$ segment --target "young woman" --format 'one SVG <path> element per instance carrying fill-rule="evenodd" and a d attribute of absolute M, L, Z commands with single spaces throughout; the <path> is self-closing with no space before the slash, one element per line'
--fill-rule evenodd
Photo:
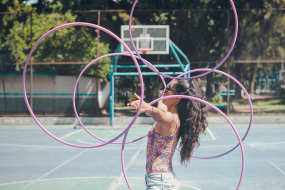
<path fill-rule="evenodd" d="M 145 178 L 146 182 L 147 190 L 151 190 L 166 189 L 175 190 L 179 188 L 179 183 L 172 168 L 172 158 L 179 139 L 181 140 L 179 146 L 181 150 L 180 155 L 180 160 L 181 164 L 188 164 L 195 148 L 199 147 L 199 134 L 205 131 L 207 124 L 207 110 L 206 105 L 194 100 L 177 98 L 173 98 L 169 99 L 166 99 L 158 103 L 158 108 L 154 107 L 144 101 L 141 108 L 141 113 L 144 112 L 149 116 L 151 116 L 156 122 L 149 132 L 148 135 L 147 154 L 146 169 L 146 174 Z M 195 80 L 174 80 L 166 89 L 163 96 L 176 95 L 187 95 L 196 97 L 205 100 L 205 94 L 202 90 L 198 81 L 194 79 Z M 140 97 L 135 92 L 135 96 L 138 100 L 130 102 L 128 105 L 133 106 L 138 109 L 140 101 Z"/>

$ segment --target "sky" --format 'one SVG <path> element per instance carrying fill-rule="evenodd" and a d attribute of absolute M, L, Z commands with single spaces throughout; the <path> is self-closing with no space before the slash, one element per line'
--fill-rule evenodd
<path fill-rule="evenodd" d="M 38 2 L 38 0 L 27 0 L 26 3 L 28 5 L 34 4 Z"/>

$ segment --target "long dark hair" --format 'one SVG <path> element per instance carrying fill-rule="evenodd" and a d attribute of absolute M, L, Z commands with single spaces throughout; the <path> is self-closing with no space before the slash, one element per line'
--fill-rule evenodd
<path fill-rule="evenodd" d="M 181 138 L 181 142 L 180 142 L 179 146 L 181 150 L 180 154 L 181 158 L 180 161 L 182 165 L 184 164 L 187 166 L 193 153 L 194 149 L 199 147 L 200 144 L 199 139 L 199 134 L 203 132 L 205 135 L 205 130 L 208 124 L 207 119 L 208 114 L 208 110 L 207 105 L 198 101 L 183 98 L 182 97 L 180 101 L 177 105 L 178 114 L 180 119 L 180 128 L 178 136 L 178 139 Z M 205 92 L 202 89 L 200 83 L 196 79 L 190 80 L 186 80 L 180 79 L 182 80 L 176 80 L 179 82 L 175 84 L 175 87 L 177 94 L 186 95 L 196 97 L 201 99 L 206 100 Z"/>

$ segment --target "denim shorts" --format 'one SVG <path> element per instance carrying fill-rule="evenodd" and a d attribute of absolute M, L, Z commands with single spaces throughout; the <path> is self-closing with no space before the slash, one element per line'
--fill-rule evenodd
<path fill-rule="evenodd" d="M 179 182 L 174 172 L 170 173 L 154 173 L 146 174 L 145 176 L 145 180 L 147 188 L 146 190 L 178 190 L 179 188 Z"/>

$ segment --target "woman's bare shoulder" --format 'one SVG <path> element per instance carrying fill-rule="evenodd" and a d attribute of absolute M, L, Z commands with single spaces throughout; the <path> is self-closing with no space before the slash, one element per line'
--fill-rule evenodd
<path fill-rule="evenodd" d="M 171 120 L 173 121 L 169 124 L 171 125 L 161 125 L 161 124 L 157 122 L 154 127 L 156 132 L 161 135 L 165 136 L 169 136 L 173 134 L 175 131 L 177 127 L 178 129 L 180 125 L 180 121 L 178 115 L 170 112 L 165 112 L 165 113 L 169 119 L 170 120 Z M 171 118 L 173 119 L 170 119 Z"/>

